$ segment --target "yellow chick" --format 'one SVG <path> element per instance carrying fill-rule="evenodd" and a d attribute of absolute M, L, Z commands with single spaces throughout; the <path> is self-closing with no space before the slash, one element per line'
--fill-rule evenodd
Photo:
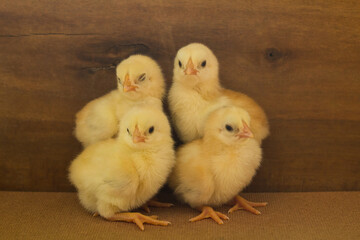
<path fill-rule="evenodd" d="M 129 112 L 124 115 L 120 124 L 119 136 L 115 140 L 113 138 L 98 142 L 89 146 L 71 163 L 69 170 L 69 178 L 71 182 L 77 189 L 80 202 L 88 211 L 95 213 L 110 221 L 120 221 L 133 222 L 137 224 L 141 230 L 144 230 L 143 223 L 166 226 L 170 222 L 156 220 L 157 216 L 146 216 L 139 213 L 129 211 L 137 208 L 143 205 L 156 194 L 166 181 L 169 174 L 175 162 L 175 153 L 173 149 L 173 142 L 169 123 L 167 118 L 163 112 L 157 108 L 151 107 L 134 107 Z"/>
<path fill-rule="evenodd" d="M 116 135 L 118 131 L 118 125 L 124 114 L 135 105 L 140 103 L 153 104 L 162 109 L 162 99 L 164 94 L 165 84 L 162 72 L 159 66 L 154 60 L 149 57 L 141 55 L 133 55 L 124 60 L 117 66 L 116 71 L 118 85 L 118 89 L 114 90 L 109 93 L 90 102 L 76 114 L 76 119 L 75 136 L 85 147 L 96 142 L 110 138 Z"/>
<path fill-rule="evenodd" d="M 208 114 L 219 107 L 230 105 L 235 105 L 244 109 L 250 114 L 252 121 L 252 125 L 251 129 L 254 134 L 256 140 L 260 143 L 265 137 L 269 135 L 269 127 L 266 115 L 262 108 L 252 99 L 246 95 L 241 93 L 222 88 L 219 81 L 218 72 L 218 60 L 210 49 L 204 45 L 199 43 L 192 43 L 182 48 L 178 51 L 174 61 L 173 78 L 173 83 L 170 90 L 168 100 L 175 129 L 180 139 L 184 142 L 188 142 L 203 136 L 204 126 L 204 122 Z"/>
<path fill-rule="evenodd" d="M 230 209 L 229 213 L 242 208 L 256 214 L 261 214 L 253 206 L 264 206 L 268 203 L 258 203 L 250 202 L 236 195 L 250 183 L 258 168 L 261 162 L 262 152 L 258 142 L 254 139 L 251 131 L 250 118 L 249 114 L 241 108 L 231 106 L 220 108 L 211 113 L 205 123 L 203 138 L 195 140 L 180 147 L 176 154 L 176 163 L 169 179 L 169 184 L 179 199 L 185 202 L 202 213 L 196 217 L 190 219 L 191 222 L 207 218 L 211 218 L 219 224 L 223 224 L 222 219 L 230 219 L 225 215 L 213 210 L 212 206 L 219 206 L 232 200 L 235 201 L 235 206 Z"/>

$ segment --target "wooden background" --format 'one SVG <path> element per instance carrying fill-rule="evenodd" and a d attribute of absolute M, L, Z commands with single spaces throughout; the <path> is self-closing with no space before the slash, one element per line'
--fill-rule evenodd
<path fill-rule="evenodd" d="M 201 42 L 209 46 L 219 58 L 222 83 L 225 87 L 244 92 L 256 99 L 265 109 L 270 119 L 271 135 L 263 144 L 264 158 L 262 166 L 248 191 L 321 191 L 360 190 L 360 15 L 360 0 L 294 1 L 273 0 L 265 1 L 221 1 L 217 0 L 201 1 L 188 0 L 182 1 L 144 0 L 132 1 L 36 0 L 1 0 L 0 5 L 0 190 L 51 191 L 74 191 L 67 179 L 67 168 L 70 162 L 82 149 L 72 134 L 75 114 L 84 104 L 116 87 L 114 65 L 132 53 L 145 53 L 156 59 L 162 67 L 169 87 L 171 83 L 173 59 L 177 49 L 191 42 Z"/>

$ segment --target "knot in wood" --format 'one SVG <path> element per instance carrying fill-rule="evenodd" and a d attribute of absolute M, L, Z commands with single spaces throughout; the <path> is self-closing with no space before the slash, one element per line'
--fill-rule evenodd
<path fill-rule="evenodd" d="M 282 51 L 281 53 L 278 49 L 274 48 L 267 48 L 265 51 L 265 57 L 268 61 L 272 62 L 276 61 L 282 57 L 283 56 Z"/>

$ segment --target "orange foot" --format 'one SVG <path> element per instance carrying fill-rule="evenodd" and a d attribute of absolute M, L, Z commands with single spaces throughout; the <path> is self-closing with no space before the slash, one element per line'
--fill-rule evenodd
<path fill-rule="evenodd" d="M 221 219 L 221 218 L 225 220 L 229 220 L 229 218 L 225 215 L 219 212 L 213 210 L 213 208 L 208 206 L 203 206 L 205 207 L 200 208 L 202 212 L 201 214 L 193 218 L 189 219 L 190 222 L 193 222 L 201 220 L 208 218 L 212 218 L 213 220 L 219 224 L 223 224 L 223 222 Z"/>
<path fill-rule="evenodd" d="M 144 226 L 143 223 L 146 223 L 154 225 L 166 226 L 170 224 L 172 224 L 171 223 L 167 221 L 163 221 L 157 220 L 158 218 L 158 216 L 146 216 L 136 212 L 126 212 L 122 213 L 118 213 L 113 216 L 109 218 L 107 218 L 107 220 L 112 221 L 122 221 L 135 223 L 141 230 L 144 230 Z"/>
<path fill-rule="evenodd" d="M 165 208 L 174 206 L 174 204 L 170 203 L 165 203 L 159 202 L 155 200 L 151 200 L 149 201 L 145 204 L 142 206 L 141 207 L 145 212 L 150 213 L 150 211 L 149 207 L 160 207 Z"/>
<path fill-rule="evenodd" d="M 231 208 L 229 209 L 228 213 L 231 213 L 239 209 L 243 209 L 248 211 L 254 214 L 259 215 L 262 213 L 253 207 L 262 207 L 267 205 L 269 203 L 265 202 L 259 202 L 261 203 L 247 201 L 247 200 L 239 196 L 235 196 L 234 201 L 235 201 L 235 205 Z"/>

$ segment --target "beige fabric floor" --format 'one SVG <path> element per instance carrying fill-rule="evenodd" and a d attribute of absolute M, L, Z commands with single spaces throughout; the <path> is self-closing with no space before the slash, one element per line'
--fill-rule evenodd
<path fill-rule="evenodd" d="M 93 217 L 84 210 L 79 204 L 75 193 L 35 193 L 13 192 L 0 192 L 0 214 L 1 218 L 0 225 L 0 239 L 149 239 L 275 239 L 360 239 L 360 192 L 301 193 L 250 193 L 241 195 L 252 201 L 269 201 L 269 206 L 260 209 L 263 215 L 256 216 L 242 210 L 229 215 L 230 219 L 223 225 L 218 225 L 209 219 L 194 223 L 189 223 L 188 219 L 199 213 L 184 205 L 177 205 L 173 208 L 167 209 L 152 208 L 152 214 L 158 215 L 161 219 L 171 221 L 173 225 L 165 227 L 145 225 L 145 231 L 140 231 L 135 224 L 120 222 L 108 222 L 98 217 Z M 227 206 L 218 209 L 226 214 Z"/>

